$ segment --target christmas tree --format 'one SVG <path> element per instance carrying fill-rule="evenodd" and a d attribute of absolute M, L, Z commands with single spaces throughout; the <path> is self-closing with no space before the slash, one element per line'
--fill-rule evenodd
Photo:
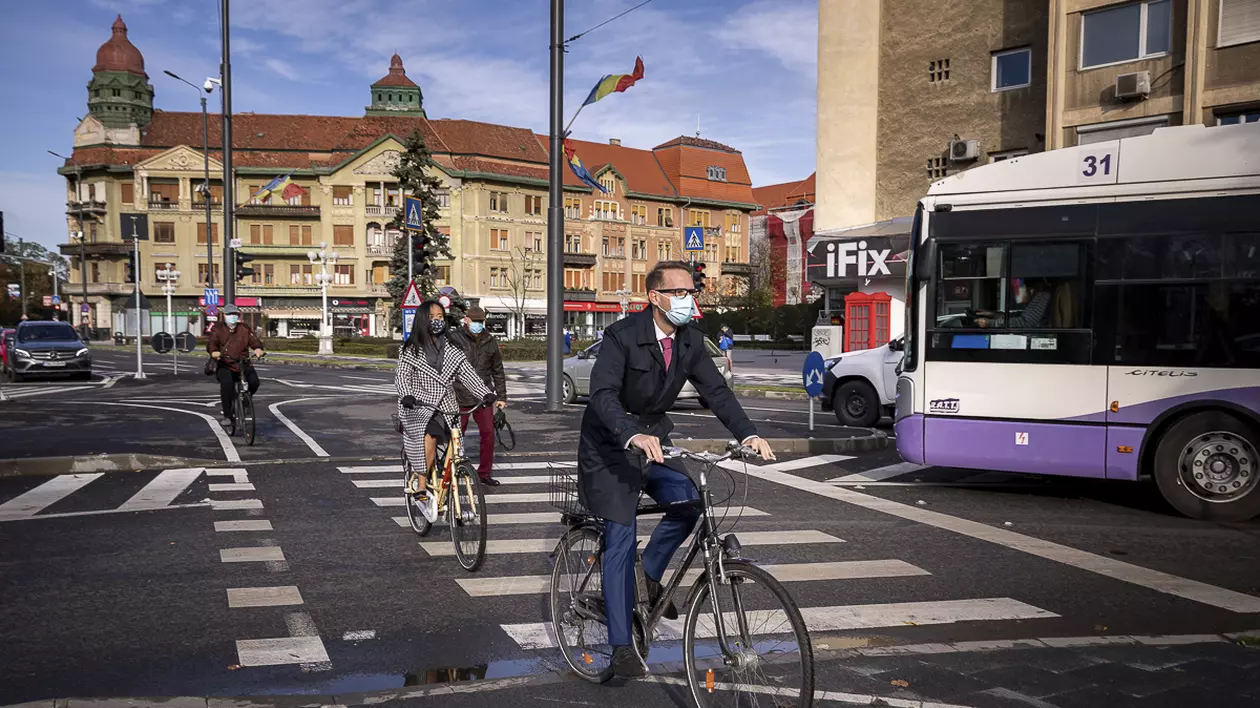
<path fill-rule="evenodd" d="M 435 261 L 440 258 L 451 258 L 448 237 L 439 232 L 436 225 L 439 215 L 439 204 L 436 193 L 443 183 L 430 173 L 436 166 L 420 132 L 416 130 L 404 141 L 404 149 L 394 173 L 403 194 L 419 198 L 422 205 L 423 231 L 407 231 L 404 224 L 405 214 L 401 208 L 391 225 L 405 233 L 395 244 L 391 262 L 392 277 L 386 287 L 395 303 L 400 302 L 406 292 L 409 250 L 413 241 L 418 245 L 413 263 L 415 279 L 423 300 L 435 298 L 437 293 Z M 401 326 L 401 311 L 394 307 L 391 316 L 391 327 Z"/>

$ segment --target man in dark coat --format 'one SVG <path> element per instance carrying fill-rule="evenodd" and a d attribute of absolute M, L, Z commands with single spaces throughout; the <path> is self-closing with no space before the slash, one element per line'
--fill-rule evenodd
<path fill-rule="evenodd" d="M 648 671 L 632 645 L 631 627 L 635 587 L 636 510 L 641 491 L 660 504 L 699 499 L 697 490 L 680 465 L 665 466 L 661 450 L 674 426 L 666 414 L 686 381 L 690 380 L 721 422 L 741 441 L 766 459 L 774 459 L 769 445 L 760 437 L 706 350 L 703 332 L 688 325 L 695 310 L 695 286 L 687 263 L 660 262 L 645 278 L 651 307 L 608 327 L 591 374 L 590 399 L 582 420 L 578 458 L 579 498 L 585 507 L 605 521 L 605 549 L 603 557 L 603 590 L 610 644 L 614 647 L 612 663 L 616 676 L 628 678 L 644 675 Z M 659 597 L 661 580 L 673 554 L 690 534 L 701 512 L 696 508 L 668 513 L 657 526 L 643 554 L 644 572 L 652 599 Z M 676 619 L 676 609 L 671 607 L 664 616 Z"/>
<path fill-rule="evenodd" d="M 469 362 L 488 387 L 496 392 L 497 397 L 494 408 L 481 407 L 471 414 L 476 423 L 480 439 L 480 450 L 478 475 L 487 487 L 497 487 L 501 483 L 492 476 L 495 433 L 493 422 L 494 409 L 503 410 L 507 405 L 507 392 L 504 368 L 497 338 L 485 328 L 486 313 L 481 307 L 473 306 L 468 311 L 462 327 L 451 331 L 450 338 L 465 354 Z M 481 399 L 470 391 L 456 378 L 456 390 L 458 403 L 462 411 L 461 420 L 461 433 L 467 430 L 471 410 L 481 404 Z"/>

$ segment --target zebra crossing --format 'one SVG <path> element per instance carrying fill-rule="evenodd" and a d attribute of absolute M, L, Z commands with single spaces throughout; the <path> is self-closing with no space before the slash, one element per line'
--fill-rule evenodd
<path fill-rule="evenodd" d="M 0 497 L 0 522 L 25 521 L 118 513 L 128 513 L 190 508 L 206 506 L 203 495 L 190 491 L 205 471 L 201 468 L 169 469 L 154 473 L 83 473 L 58 475 L 39 482 L 34 486 L 7 499 Z M 106 488 L 112 493 L 118 486 L 134 492 L 118 505 L 84 510 L 66 511 L 60 510 L 66 507 L 76 508 L 83 505 L 79 498 L 88 497 L 87 501 L 94 503 L 96 497 L 114 498 L 116 494 L 104 493 Z"/>
<path fill-rule="evenodd" d="M 550 591 L 551 554 L 565 529 L 560 524 L 560 512 L 549 506 L 548 467 L 575 468 L 575 461 L 496 462 L 495 475 L 504 484 L 486 494 L 489 528 L 486 565 L 476 574 L 459 574 L 448 581 L 472 602 L 485 603 L 488 622 L 525 652 L 552 650 L 558 645 L 552 629 L 534 602 L 495 602 L 544 595 Z M 846 597 L 844 583 L 877 580 L 894 588 L 897 582 L 931 582 L 934 568 L 901 559 L 868 553 L 836 535 L 812 527 L 798 516 L 756 508 L 751 501 L 730 506 L 727 519 L 739 519 L 736 536 L 752 557 L 772 557 L 772 561 L 761 565 L 790 588 L 801 587 L 802 597 L 834 599 Z M 968 623 L 1025 622 L 1060 617 L 1054 612 L 1013 598 L 980 596 L 909 602 L 884 602 L 860 604 L 818 603 L 800 608 L 812 633 L 822 632 Z M 401 487 L 402 471 L 398 464 L 342 466 L 337 468 L 347 487 L 365 496 L 383 523 L 394 527 L 401 533 L 412 535 L 407 517 L 398 514 L 404 505 Z M 414 539 L 423 554 L 442 563 L 455 554 L 451 542 L 439 531 L 428 537 Z M 661 624 L 657 641 L 680 640 L 682 630 L 681 620 Z M 656 518 L 640 518 L 639 543 L 646 544 Z M 692 568 L 684 580 L 684 588 L 695 582 L 700 570 Z"/>

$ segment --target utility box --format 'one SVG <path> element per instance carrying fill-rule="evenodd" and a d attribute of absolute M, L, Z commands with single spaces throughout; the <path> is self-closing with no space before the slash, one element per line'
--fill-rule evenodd
<path fill-rule="evenodd" d="M 819 352 L 825 359 L 840 355 L 843 351 L 843 337 L 844 327 L 837 325 L 820 325 L 814 327 L 811 332 L 811 350 Z"/>

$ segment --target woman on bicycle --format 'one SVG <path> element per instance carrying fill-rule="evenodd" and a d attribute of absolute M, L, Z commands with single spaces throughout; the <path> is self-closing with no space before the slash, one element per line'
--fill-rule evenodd
<path fill-rule="evenodd" d="M 436 301 L 427 301 L 421 304 L 409 336 L 399 354 L 395 383 L 399 397 L 399 418 L 403 425 L 404 443 L 407 459 L 413 462 L 413 473 L 406 482 L 408 492 L 415 494 L 420 501 L 428 502 L 426 472 L 433 467 L 437 442 L 447 437 L 447 432 L 460 412 L 455 395 L 454 382 L 457 377 L 467 390 L 483 400 L 493 402 L 496 397 L 469 363 L 460 347 L 448 344 L 447 325 L 444 307 Z M 414 461 L 424 460 L 424 468 L 415 468 Z"/>

